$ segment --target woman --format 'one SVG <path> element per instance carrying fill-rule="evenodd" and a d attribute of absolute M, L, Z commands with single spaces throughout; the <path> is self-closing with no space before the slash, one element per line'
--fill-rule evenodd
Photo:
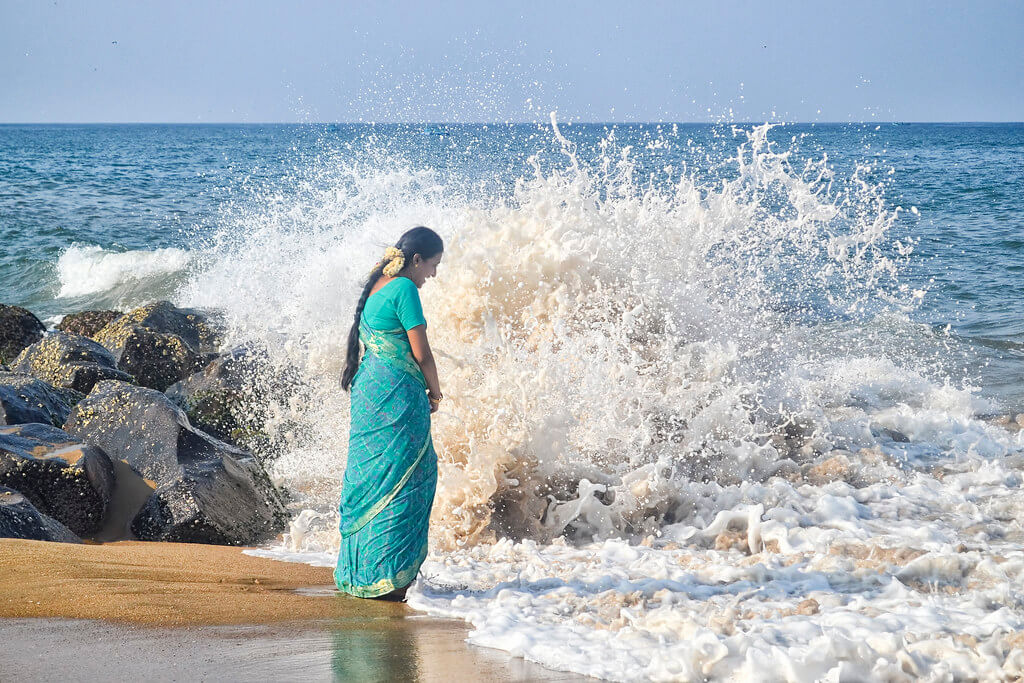
<path fill-rule="evenodd" d="M 436 411 L 442 398 L 436 367 L 429 345 L 418 289 L 435 274 L 443 253 L 443 240 L 429 228 L 417 227 L 406 232 L 373 269 L 359 299 L 348 341 L 347 359 L 341 386 L 351 392 L 351 422 L 348 457 L 341 499 L 341 544 L 334 578 L 339 589 L 357 597 L 402 599 L 426 555 L 428 523 L 437 481 L 436 456 L 430 436 L 431 414 Z M 360 342 L 366 351 L 360 360 Z"/>

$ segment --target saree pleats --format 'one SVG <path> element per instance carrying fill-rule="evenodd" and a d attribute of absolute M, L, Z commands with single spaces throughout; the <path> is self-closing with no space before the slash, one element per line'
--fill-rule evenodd
<path fill-rule="evenodd" d="M 363 329 L 361 335 L 367 348 L 351 388 L 351 421 L 348 460 L 345 471 L 340 509 L 341 544 L 334 576 L 339 590 L 360 597 L 375 597 L 408 585 L 415 577 L 426 555 L 428 524 L 437 481 L 436 457 L 430 435 L 430 411 L 421 376 L 416 377 L 395 356 L 373 353 L 382 341 L 371 336 L 386 334 Z"/>

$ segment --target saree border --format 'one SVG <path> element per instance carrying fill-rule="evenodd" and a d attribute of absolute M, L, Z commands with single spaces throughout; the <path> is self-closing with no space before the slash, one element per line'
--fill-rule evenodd
<path fill-rule="evenodd" d="M 335 583 L 339 590 L 354 597 L 367 598 L 377 597 L 409 585 L 416 577 L 428 551 L 428 542 L 424 542 L 416 560 L 410 565 L 397 573 L 393 579 L 382 579 L 372 584 L 364 586 L 357 586 L 347 582 L 337 582 L 337 567 L 335 571 Z"/>

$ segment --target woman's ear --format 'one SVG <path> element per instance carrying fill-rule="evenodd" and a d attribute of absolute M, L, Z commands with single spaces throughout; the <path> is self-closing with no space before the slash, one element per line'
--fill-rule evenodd
<path fill-rule="evenodd" d="M 412 261 L 413 266 L 420 266 L 424 261 L 421 255 L 417 253 L 413 255 Z"/>

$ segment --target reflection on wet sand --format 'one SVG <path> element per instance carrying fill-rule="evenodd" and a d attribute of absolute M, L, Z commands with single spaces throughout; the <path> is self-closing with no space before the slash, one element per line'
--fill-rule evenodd
<path fill-rule="evenodd" d="M 386 626 L 343 628 L 331 632 L 332 648 L 331 664 L 335 681 L 405 681 L 420 680 L 417 648 L 413 635 L 407 630 L 390 628 Z"/>
<path fill-rule="evenodd" d="M 592 680 L 577 675 L 549 670 L 499 651 L 472 647 L 464 643 L 467 629 L 458 624 L 425 617 L 410 617 L 397 619 L 369 620 L 341 620 L 332 624 L 331 636 L 333 648 L 331 663 L 334 681 L 364 681 L 369 683 L 391 681 L 446 682 L 455 680 L 490 681 L 573 681 Z"/>
<path fill-rule="evenodd" d="M 194 680 L 240 681 L 263 680 L 350 681 L 373 683 L 377 681 L 446 682 L 456 680 L 487 681 L 570 681 L 593 680 L 545 669 L 498 651 L 472 647 L 465 643 L 466 629 L 459 624 L 430 618 L 392 618 L 342 619 L 318 624 L 258 626 L 210 626 L 168 629 L 85 620 L 55 619 L 0 619 L 0 638 L 6 644 L 0 654 L 0 680 L 145 680 L 149 681 Z"/>

